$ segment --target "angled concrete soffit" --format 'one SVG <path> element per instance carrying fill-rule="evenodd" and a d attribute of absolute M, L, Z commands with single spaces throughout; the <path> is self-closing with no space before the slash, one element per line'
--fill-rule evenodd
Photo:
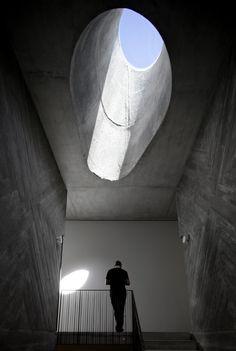
<path fill-rule="evenodd" d="M 72 58 L 70 80 L 70 85 L 75 115 L 84 156 L 90 170 L 101 178 L 111 180 L 117 180 L 129 174 L 135 166 L 160 126 L 165 116 L 170 100 L 172 82 L 170 60 L 164 44 L 160 55 L 154 64 L 145 70 L 135 69 L 125 59 L 119 40 L 119 23 L 122 9 L 115 9 L 104 13 L 97 17 L 85 28 L 76 45 Z"/>

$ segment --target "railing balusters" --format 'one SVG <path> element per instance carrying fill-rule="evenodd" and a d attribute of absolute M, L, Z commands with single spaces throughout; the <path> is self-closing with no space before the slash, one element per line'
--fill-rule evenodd
<path fill-rule="evenodd" d="M 110 294 L 109 290 L 78 290 L 74 291 L 62 291 L 60 295 L 58 311 L 57 330 L 58 333 L 57 338 L 57 344 L 133 344 L 133 350 L 143 351 L 143 346 L 142 335 L 133 293 L 131 290 L 127 290 L 126 302 L 124 312 L 124 332 L 118 334 L 115 330 L 115 321 L 113 309 L 111 303 Z"/>

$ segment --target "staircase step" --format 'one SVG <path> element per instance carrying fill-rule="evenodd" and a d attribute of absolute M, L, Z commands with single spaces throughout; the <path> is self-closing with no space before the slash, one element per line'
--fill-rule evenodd
<path fill-rule="evenodd" d="M 195 350 L 197 349 L 197 345 L 195 341 L 191 340 L 153 340 L 145 341 L 147 340 L 144 341 L 145 347 L 146 349 L 155 350 Z"/>
<path fill-rule="evenodd" d="M 92 345 L 57 345 L 55 349 L 55 351 L 133 351 L 133 345 L 94 345 L 90 344 Z"/>
<path fill-rule="evenodd" d="M 151 348 L 150 346 L 146 347 L 145 346 L 145 351 L 158 351 L 156 350 L 161 351 L 195 351 L 199 349 L 195 348 L 186 348 L 175 346 L 177 347 L 167 347 L 169 346 L 164 347 L 162 346 L 161 348 L 155 347 Z"/>
<path fill-rule="evenodd" d="M 160 340 L 164 339 L 170 340 L 174 339 L 175 340 L 191 340 L 192 338 L 191 334 L 187 332 L 143 332 L 143 336 L 144 340 Z"/>
<path fill-rule="evenodd" d="M 145 350 L 170 350 L 168 351 L 173 350 L 171 351 L 175 350 L 178 351 L 182 350 L 183 351 L 183 350 L 188 351 L 194 351 L 198 349 L 196 347 L 192 348 L 188 347 L 185 348 L 181 346 L 174 346 L 176 347 L 172 346 L 173 347 L 167 346 L 163 346 L 159 347 L 153 346 L 154 347 L 148 346 L 147 347 L 146 345 Z"/>

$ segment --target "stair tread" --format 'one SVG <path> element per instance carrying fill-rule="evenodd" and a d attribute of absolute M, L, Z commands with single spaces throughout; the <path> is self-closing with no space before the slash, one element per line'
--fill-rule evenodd
<path fill-rule="evenodd" d="M 188 346 L 180 345 L 145 345 L 145 349 L 149 349 L 156 350 L 154 349 L 163 350 L 161 349 L 169 350 L 167 349 L 174 350 L 189 350 L 189 349 L 193 350 L 197 350 L 197 346 L 196 344 L 194 345 L 186 345 Z"/>
<path fill-rule="evenodd" d="M 144 342 L 145 348 L 147 350 L 197 350 L 198 347 L 197 346 L 196 342 L 180 343 L 159 343 L 157 341 L 153 342 L 148 342 L 150 343 Z"/>
<path fill-rule="evenodd" d="M 195 351 L 199 349 L 196 347 L 194 348 L 190 347 L 186 348 L 182 348 L 176 347 L 178 348 L 145 348 L 146 351 L 152 350 L 152 351 L 156 350 L 160 351 L 164 351 L 165 349 L 165 351 L 172 350 L 170 351 L 176 350 L 181 351 L 185 350 L 183 351 L 190 351 L 188 350 Z"/>
<path fill-rule="evenodd" d="M 193 340 L 144 340 L 145 345 L 146 344 L 150 344 L 165 345 L 183 345 L 194 345 L 197 343 Z"/>
<path fill-rule="evenodd" d="M 177 332 L 142 332 L 143 336 L 150 335 L 158 336 L 163 337 L 163 336 L 168 337 L 178 337 L 176 338 L 181 337 L 187 337 L 185 338 L 191 337 L 191 333 Z"/>
<path fill-rule="evenodd" d="M 198 350 L 197 346 L 196 345 L 193 347 L 174 347 L 176 348 L 170 347 L 145 347 L 145 349 L 146 351 L 153 350 L 151 351 L 156 350 L 161 351 L 165 350 L 166 351 L 171 350 L 173 350 L 171 351 L 176 350 L 180 351 L 185 350 L 185 351 L 194 350 L 194 351 Z"/>
<path fill-rule="evenodd" d="M 146 350 L 150 349 L 155 350 L 155 349 L 162 350 L 162 349 L 169 350 L 167 349 L 176 350 L 183 350 L 181 349 L 187 350 L 191 349 L 192 350 L 196 350 L 197 348 L 197 344 L 193 344 L 191 345 L 144 345 Z"/>
<path fill-rule="evenodd" d="M 192 339 L 192 335 L 189 333 L 176 333 L 158 332 L 144 332 L 143 335 L 144 340 L 164 340 L 168 339 L 169 340 L 175 339 L 173 340 L 190 340 Z"/>
<path fill-rule="evenodd" d="M 184 343 L 195 342 L 195 340 L 193 339 L 155 339 L 149 338 L 151 339 L 142 339 L 146 342 L 159 342 L 163 343 L 167 342 L 176 343 L 174 342 L 178 343 L 182 343 L 180 342 Z"/>

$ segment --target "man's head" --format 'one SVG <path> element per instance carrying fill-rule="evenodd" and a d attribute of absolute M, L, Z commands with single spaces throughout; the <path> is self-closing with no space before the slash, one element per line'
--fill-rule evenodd
<path fill-rule="evenodd" d="M 117 266 L 121 267 L 122 265 L 121 261 L 117 260 L 115 263 L 115 266 Z"/>

